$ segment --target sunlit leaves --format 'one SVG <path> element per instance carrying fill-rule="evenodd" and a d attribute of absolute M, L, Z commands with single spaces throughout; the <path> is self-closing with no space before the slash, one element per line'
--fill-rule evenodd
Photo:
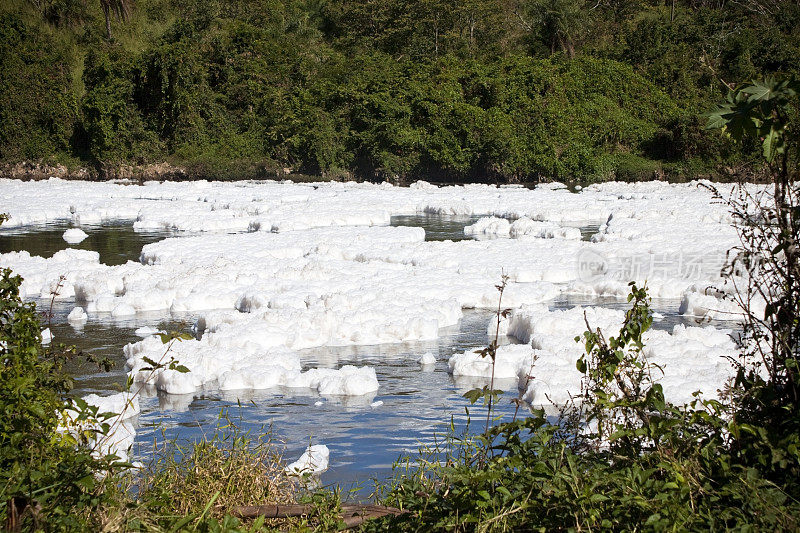
<path fill-rule="evenodd" d="M 707 128 L 712 129 L 722 129 L 739 142 L 746 136 L 758 137 L 762 145 L 762 154 L 765 160 L 771 163 L 777 155 L 784 153 L 786 120 L 792 100 L 797 94 L 797 82 L 773 78 L 751 81 L 728 94 L 727 100 L 708 115 Z"/>
<path fill-rule="evenodd" d="M 473 389 L 463 394 L 462 396 L 470 401 L 471 404 L 475 404 L 479 400 L 483 400 L 484 404 L 488 404 L 490 399 L 496 402 L 503 393 L 503 390 L 492 389 L 488 386 L 483 386 L 485 387 Z"/>

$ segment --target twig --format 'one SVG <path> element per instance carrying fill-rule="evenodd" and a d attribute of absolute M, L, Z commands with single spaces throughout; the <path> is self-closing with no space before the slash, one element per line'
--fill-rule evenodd
<path fill-rule="evenodd" d="M 236 506 L 230 509 L 230 514 L 239 518 L 255 518 L 259 517 L 270 518 L 284 518 L 304 516 L 312 514 L 319 508 L 312 504 L 266 504 L 255 506 Z M 368 520 L 389 516 L 397 516 L 408 513 L 409 511 L 387 506 L 364 504 L 343 504 L 341 508 L 340 518 L 345 524 L 345 530 L 358 526 Z"/>

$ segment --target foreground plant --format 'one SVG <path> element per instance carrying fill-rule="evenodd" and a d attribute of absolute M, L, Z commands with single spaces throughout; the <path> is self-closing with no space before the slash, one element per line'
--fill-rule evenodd
<path fill-rule="evenodd" d="M 0 520 L 5 530 L 14 531 L 47 529 L 80 530 L 91 529 L 94 522 L 92 514 L 102 500 L 103 474 L 118 471 L 124 467 L 113 457 L 96 457 L 87 444 L 92 435 L 72 433 L 58 430 L 64 412 L 75 407 L 66 396 L 73 384 L 62 371 L 63 364 L 76 354 L 71 349 L 45 349 L 42 344 L 40 319 L 35 304 L 23 302 L 18 292 L 23 279 L 4 268 L 0 272 Z M 88 416 L 88 412 L 79 409 L 78 416 Z M 0 223 L 6 218 L 0 215 Z"/>
<path fill-rule="evenodd" d="M 125 477 L 115 489 L 114 497 L 103 510 L 105 531 L 139 531 L 196 529 L 213 531 L 219 528 L 226 531 L 257 530 L 270 524 L 263 519 L 245 526 L 230 513 L 235 506 L 264 504 L 270 502 L 286 504 L 296 502 L 299 495 L 299 483 L 286 473 L 280 447 L 272 440 L 270 431 L 248 432 L 241 429 L 224 411 L 220 416 L 220 423 L 210 435 L 197 442 L 166 441 L 155 449 L 149 465 Z"/>
<path fill-rule="evenodd" d="M 743 335 L 740 339 L 741 351 L 733 398 L 736 417 L 735 433 L 739 460 L 765 473 L 768 478 L 785 487 L 791 497 L 800 499 L 800 428 L 800 182 L 800 130 L 800 80 L 771 78 L 745 84 L 732 91 L 727 101 L 710 115 L 709 127 L 722 129 L 738 142 L 750 137 L 760 141 L 764 160 L 774 180 L 770 189 L 756 189 L 740 183 L 728 197 L 715 189 L 718 198 L 728 204 L 739 232 L 739 245 L 732 251 L 727 273 L 736 290 L 730 295 L 744 311 Z"/>

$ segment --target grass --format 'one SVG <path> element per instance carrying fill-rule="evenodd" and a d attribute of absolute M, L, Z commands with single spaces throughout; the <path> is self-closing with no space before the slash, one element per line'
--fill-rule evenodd
<path fill-rule="evenodd" d="M 244 431 L 224 411 L 220 417 L 220 422 L 212 434 L 195 443 L 180 443 L 172 440 L 156 446 L 150 464 L 128 474 L 112 489 L 116 493 L 102 512 L 101 523 L 104 531 L 154 531 L 206 527 L 208 522 L 228 523 L 228 527 L 246 527 L 226 516 L 233 507 L 241 505 L 256 505 L 268 503 L 296 503 L 301 495 L 301 480 L 286 473 L 281 444 L 276 442 L 268 427 L 256 432 Z M 285 526 L 290 524 L 262 522 L 256 528 Z"/>

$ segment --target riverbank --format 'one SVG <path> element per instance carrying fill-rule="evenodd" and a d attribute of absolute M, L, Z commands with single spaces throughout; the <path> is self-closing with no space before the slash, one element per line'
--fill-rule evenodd
<path fill-rule="evenodd" d="M 73 162 L 69 165 L 39 161 L 23 161 L 12 163 L 0 163 L 0 179 L 31 180 L 38 181 L 53 178 L 74 181 L 125 181 L 135 183 L 151 181 L 189 181 L 198 180 L 221 181 L 270 180 L 290 180 L 297 183 L 307 183 L 331 181 L 361 181 L 349 173 L 339 173 L 333 176 L 311 175 L 295 172 L 290 168 L 283 168 L 274 163 L 257 163 L 233 160 L 228 163 L 202 164 L 181 164 L 165 162 L 146 164 L 98 165 L 82 165 Z M 704 180 L 721 183 L 766 183 L 769 179 L 767 167 L 758 168 L 748 165 L 722 166 L 713 172 L 686 173 L 685 169 L 675 172 L 656 166 L 653 170 L 620 176 L 612 173 L 605 177 L 610 181 L 638 182 L 657 181 L 672 183 L 685 183 L 697 180 Z M 519 185 L 530 187 L 552 180 L 542 177 L 532 181 L 508 181 L 504 179 L 493 181 L 493 176 L 484 176 L 473 181 L 461 183 L 429 181 L 435 185 L 456 185 L 468 183 L 486 183 Z M 382 176 L 377 182 L 385 181 L 394 185 L 407 186 L 418 180 L 395 176 Z M 577 178 L 564 181 L 571 187 L 588 185 L 598 180 Z"/>

